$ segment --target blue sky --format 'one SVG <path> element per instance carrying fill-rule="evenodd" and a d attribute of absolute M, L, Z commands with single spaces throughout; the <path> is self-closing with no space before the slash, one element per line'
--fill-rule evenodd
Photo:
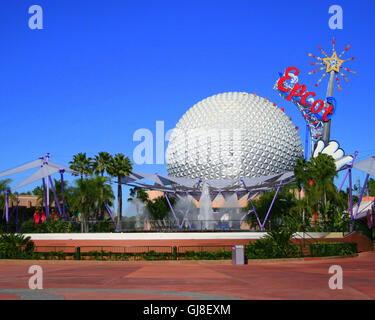
<path fill-rule="evenodd" d="M 357 71 L 358 75 L 348 74 L 349 83 L 341 81 L 343 90 L 334 92 L 339 107 L 332 121 L 331 138 L 338 140 L 347 153 L 359 150 L 359 160 L 375 154 L 374 138 L 373 61 L 375 49 L 375 2 L 370 0 L 350 1 L 288 1 L 188 0 L 160 1 L 76 0 L 53 1 L 35 0 L 3 0 L 0 14 L 1 64 L 0 91 L 0 138 L 1 144 L 0 171 L 33 160 L 47 152 L 51 153 L 53 161 L 66 165 L 77 152 L 86 152 L 90 157 L 103 150 L 112 153 L 121 152 L 131 157 L 137 142 L 133 142 L 133 133 L 139 128 L 147 128 L 154 132 L 156 120 L 164 121 L 166 130 L 173 128 L 181 116 L 198 101 L 214 94 L 229 91 L 241 91 L 254 92 L 275 102 L 286 111 L 296 125 L 304 129 L 303 120 L 295 106 L 279 97 L 273 86 L 279 72 L 292 65 L 300 69 L 300 81 L 324 99 L 327 82 L 315 88 L 318 76 L 308 76 L 307 72 L 311 70 L 309 52 L 320 55 L 319 44 L 330 54 L 332 37 L 336 38 L 337 51 L 341 52 L 348 43 L 352 46 L 346 55 L 356 59 L 347 63 L 347 67 Z M 331 30 L 328 26 L 329 17 L 328 8 L 334 4 L 342 5 L 344 20 L 343 30 Z M 43 8 L 43 30 L 31 30 L 28 26 L 28 8 L 36 3 Z M 136 165 L 134 169 L 145 172 L 166 174 L 165 165 Z M 14 176 L 14 182 L 20 182 L 27 174 Z M 354 179 L 363 179 L 364 174 L 356 173 Z M 304 130 L 300 129 L 301 138 L 304 143 Z M 33 189 L 34 184 L 19 191 Z"/>

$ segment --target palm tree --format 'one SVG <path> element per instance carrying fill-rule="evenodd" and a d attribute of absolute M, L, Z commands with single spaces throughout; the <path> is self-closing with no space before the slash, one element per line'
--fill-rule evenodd
<path fill-rule="evenodd" d="M 109 183 L 109 178 L 97 176 L 97 177 L 86 179 L 79 179 L 75 181 L 76 186 L 72 191 L 71 205 L 72 209 L 76 211 L 81 213 L 82 217 L 81 224 L 81 232 L 88 232 L 88 219 L 91 214 L 96 214 L 99 209 L 103 207 L 105 201 L 110 207 L 114 198 L 113 191 Z"/>
<path fill-rule="evenodd" d="M 122 189 L 121 178 L 126 176 L 130 174 L 132 170 L 132 164 L 130 159 L 123 154 L 119 153 L 112 157 L 109 166 L 107 167 L 107 171 L 109 175 L 113 177 L 117 177 L 118 181 L 118 213 L 117 215 L 118 219 L 118 223 L 119 225 L 122 217 Z"/>
<path fill-rule="evenodd" d="M 108 152 L 99 152 L 98 155 L 95 156 L 92 167 L 95 174 L 98 175 L 100 174 L 103 178 L 104 175 L 104 172 L 108 170 L 107 169 L 111 161 L 112 157 Z"/>
<path fill-rule="evenodd" d="M 149 196 L 147 192 L 142 188 L 138 187 L 135 187 L 130 189 L 130 198 L 128 198 L 128 201 L 131 202 L 135 203 L 136 209 L 136 220 L 140 218 L 140 214 L 139 210 L 140 205 L 139 201 L 140 201 L 144 204 L 142 205 L 146 205 L 149 200 Z M 135 200 L 140 200 L 138 201 L 133 201 Z"/>
<path fill-rule="evenodd" d="M 337 175 L 336 167 L 332 156 L 325 154 L 319 154 L 316 158 L 312 158 L 308 164 L 308 171 L 310 171 L 313 180 L 317 190 L 322 195 L 324 206 L 328 205 L 327 204 L 327 194 L 330 194 L 331 196 L 335 196 L 335 192 L 334 179 Z"/>
<path fill-rule="evenodd" d="M 69 162 L 70 164 L 70 168 L 78 172 L 82 180 L 84 175 L 86 176 L 92 174 L 92 159 L 86 157 L 86 153 L 77 153 L 79 154 L 73 156 L 73 160 Z"/>
<path fill-rule="evenodd" d="M 11 181 L 10 179 L 3 179 L 5 180 L 0 180 L 0 193 L 2 193 L 9 189 L 10 189 L 9 183 L 10 185 Z"/>
<path fill-rule="evenodd" d="M 165 197 L 164 196 L 160 196 L 152 200 L 147 201 L 146 207 L 150 213 L 153 220 L 162 220 L 167 217 L 170 212 L 170 208 L 168 203 Z M 170 197 L 169 200 L 172 206 L 174 205 L 176 201 L 176 197 Z"/>
<path fill-rule="evenodd" d="M 305 159 L 303 158 L 299 158 L 296 165 L 294 168 L 294 172 L 296 183 L 296 185 L 298 189 L 299 200 L 301 200 L 301 196 L 302 186 L 305 184 L 306 180 L 306 165 L 307 163 Z"/>
<path fill-rule="evenodd" d="M 131 188 L 129 194 L 130 192 L 130 198 L 127 200 L 130 201 L 136 199 L 138 199 L 145 203 L 146 202 L 149 200 L 149 196 L 147 192 L 142 188 L 138 187 L 133 187 L 135 188 Z"/>
<path fill-rule="evenodd" d="M 368 192 L 369 190 L 369 195 L 371 196 L 375 196 L 375 180 L 372 178 L 371 177 L 368 181 L 367 186 Z"/>
<path fill-rule="evenodd" d="M 95 157 L 93 160 L 92 164 L 92 168 L 95 174 L 98 175 L 100 174 L 101 177 L 103 177 L 105 172 L 110 164 L 112 157 L 108 152 L 99 152 Z M 99 212 L 98 216 L 101 221 L 104 217 L 104 207 L 103 208 L 99 208 Z M 104 202 L 103 205 L 104 206 Z"/>

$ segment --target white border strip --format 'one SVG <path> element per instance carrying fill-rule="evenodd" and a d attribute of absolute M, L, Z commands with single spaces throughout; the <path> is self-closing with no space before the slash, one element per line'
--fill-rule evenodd
<path fill-rule="evenodd" d="M 248 239 L 259 239 L 263 237 L 268 233 L 264 232 L 200 232 L 196 233 L 192 232 L 180 233 L 154 232 L 156 233 L 42 233 L 38 234 L 34 233 L 28 234 L 24 234 L 24 236 L 30 236 L 32 240 L 181 240 L 187 239 L 191 240 L 198 239 Z M 324 233 L 310 233 L 306 234 L 300 233 L 295 234 L 293 238 L 323 238 L 329 234 L 328 232 Z"/>

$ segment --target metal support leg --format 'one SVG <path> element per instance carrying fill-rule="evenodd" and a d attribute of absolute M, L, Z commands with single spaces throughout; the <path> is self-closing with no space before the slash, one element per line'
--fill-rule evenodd
<path fill-rule="evenodd" d="M 363 183 L 363 188 L 362 188 L 358 203 L 356 209 L 355 213 L 354 214 L 354 219 L 355 219 L 359 209 L 359 207 L 361 203 L 362 199 L 367 183 L 367 182 L 369 178 L 370 174 L 367 174 L 365 180 L 364 185 Z"/>
<path fill-rule="evenodd" d="M 251 191 L 248 190 L 248 189 L 242 176 L 240 179 L 242 182 L 245 190 L 250 192 L 249 193 L 248 197 L 248 201 L 249 200 L 252 207 L 253 208 L 249 210 L 247 214 L 248 215 L 253 211 L 255 214 L 256 218 L 258 222 L 258 224 L 262 230 L 262 223 L 261 223 L 258 215 L 256 211 L 252 201 L 251 198 Z"/>
<path fill-rule="evenodd" d="M 119 231 L 118 226 L 112 213 L 110 209 L 106 203 L 104 203 L 106 210 L 111 218 L 115 225 L 116 232 L 117 231 Z"/>
<path fill-rule="evenodd" d="M 55 201 L 55 205 L 57 206 L 60 216 L 62 216 L 62 212 L 61 209 L 59 202 L 59 198 L 58 200 L 55 189 L 52 181 L 51 176 L 48 176 L 49 181 L 54 195 Z"/>
<path fill-rule="evenodd" d="M 355 151 L 353 158 L 353 159 L 350 165 L 348 165 L 348 169 L 341 184 L 339 189 L 338 192 L 340 192 L 347 177 L 349 173 L 350 169 L 351 169 L 358 154 L 358 151 Z"/>
<path fill-rule="evenodd" d="M 164 193 L 164 194 L 168 204 L 170 208 L 174 218 L 176 222 L 178 227 L 180 228 L 178 229 L 181 229 L 179 221 L 171 204 L 169 199 L 167 195 L 167 192 Z"/>
<path fill-rule="evenodd" d="M 46 219 L 49 219 L 50 202 L 49 195 L 50 197 L 49 192 L 49 182 L 50 176 L 48 176 L 47 179 L 46 183 L 47 187 L 46 198 L 47 199 L 46 202 Z"/>
<path fill-rule="evenodd" d="M 19 210 L 18 212 L 19 201 L 18 192 L 17 194 L 17 198 L 16 213 L 16 234 L 18 231 L 18 216 Z"/>
<path fill-rule="evenodd" d="M 352 193 L 352 180 L 351 169 L 350 167 L 348 171 L 349 179 L 349 204 L 350 222 L 350 232 L 353 232 L 353 225 L 354 221 L 353 216 L 353 210 Z"/>
<path fill-rule="evenodd" d="M 276 200 L 276 198 L 281 187 L 283 182 L 283 180 L 281 180 L 280 184 L 277 189 L 271 204 L 264 220 L 263 224 L 261 226 L 261 231 L 263 231 L 265 223 L 266 223 L 271 210 L 275 200 Z"/>
<path fill-rule="evenodd" d="M 344 184 L 349 172 L 350 168 L 350 166 L 347 170 L 343 180 L 339 188 L 338 192 L 340 192 Z"/>
<path fill-rule="evenodd" d="M 45 212 L 47 212 L 47 205 L 48 207 L 47 202 L 46 187 L 45 178 L 43 178 L 42 181 L 43 185 L 44 199 Z"/>
<path fill-rule="evenodd" d="M 7 224 L 8 224 L 9 218 L 9 196 L 10 190 L 6 190 L 6 195 L 5 210 L 5 219 Z"/>
<path fill-rule="evenodd" d="M 62 205 L 63 219 L 65 219 L 66 213 L 65 205 L 64 192 L 64 179 L 63 175 L 65 171 L 64 169 L 60 169 L 61 181 L 61 191 L 62 201 Z"/>
<path fill-rule="evenodd" d="M 252 201 L 250 197 L 250 193 L 249 195 L 249 200 L 251 205 L 253 209 L 250 209 L 248 212 L 249 215 L 252 211 L 255 213 L 256 218 L 258 222 L 258 224 L 262 231 L 262 223 L 261 223 L 258 215 L 256 211 Z"/>

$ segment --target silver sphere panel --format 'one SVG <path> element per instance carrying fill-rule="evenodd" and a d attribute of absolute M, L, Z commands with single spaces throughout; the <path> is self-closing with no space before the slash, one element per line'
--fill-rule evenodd
<path fill-rule="evenodd" d="M 166 154 L 168 176 L 213 179 L 234 179 L 242 177 L 252 177 L 265 176 L 293 170 L 298 158 L 303 156 L 302 144 L 296 128 L 284 112 L 268 100 L 253 94 L 242 92 L 229 92 L 215 95 L 207 98 L 197 103 L 184 114 L 177 124 L 171 135 Z"/>

